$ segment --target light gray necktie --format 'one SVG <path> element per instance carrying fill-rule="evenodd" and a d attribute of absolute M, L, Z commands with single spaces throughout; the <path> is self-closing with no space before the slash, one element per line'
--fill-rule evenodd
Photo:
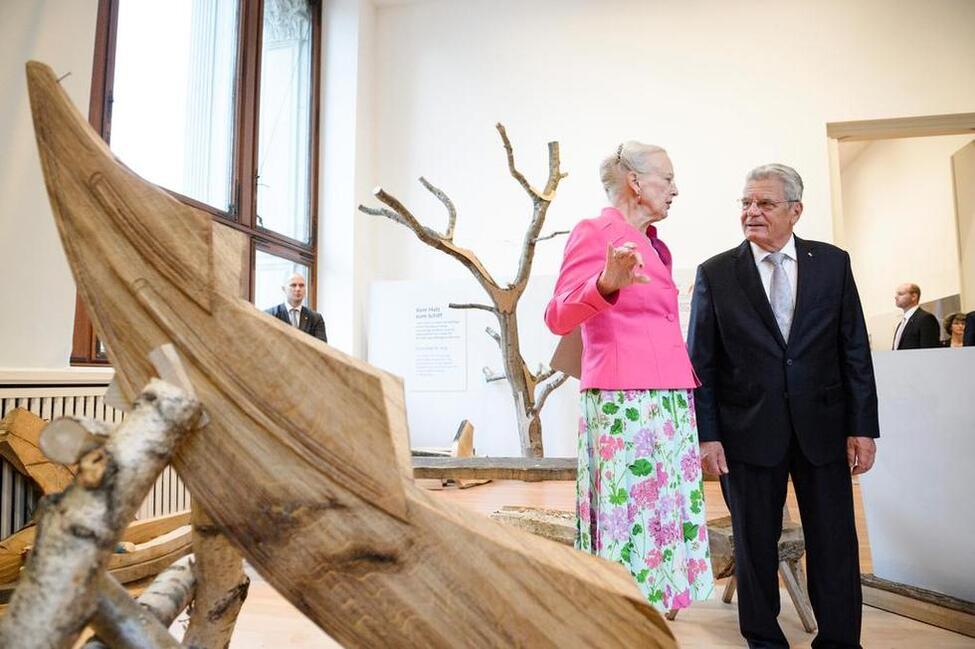
<path fill-rule="evenodd" d="M 290 309 L 291 322 L 294 327 L 298 327 L 299 323 L 298 316 L 298 309 Z"/>
<path fill-rule="evenodd" d="M 907 317 L 903 317 L 895 332 L 894 340 L 892 346 L 892 350 L 897 350 L 907 321 Z"/>
<path fill-rule="evenodd" d="M 793 315 L 793 298 L 789 279 L 783 267 L 785 256 L 783 252 L 776 252 L 769 254 L 766 258 L 773 266 L 769 295 L 772 310 L 784 340 L 788 341 Z"/>

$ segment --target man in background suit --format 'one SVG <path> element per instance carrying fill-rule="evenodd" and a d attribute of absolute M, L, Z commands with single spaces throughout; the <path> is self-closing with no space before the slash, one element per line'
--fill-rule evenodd
<path fill-rule="evenodd" d="M 940 347 L 940 327 L 936 317 L 932 314 L 920 308 L 919 303 L 921 293 L 920 289 L 916 284 L 906 283 L 897 287 L 895 294 L 895 305 L 903 311 L 903 316 L 896 329 L 892 345 L 893 350 L 931 348 Z"/>
<path fill-rule="evenodd" d="M 753 169 L 746 178 L 740 218 L 746 241 L 704 262 L 697 271 L 688 336 L 692 362 L 702 384 L 695 392 L 702 465 L 707 473 L 720 474 L 722 491 L 732 516 L 740 630 L 751 648 L 789 648 L 779 624 L 778 545 L 790 475 L 799 505 L 805 540 L 809 594 L 819 629 L 813 648 L 859 648 L 862 600 L 851 474 L 866 473 L 873 464 L 879 432 L 876 389 L 867 332 L 847 253 L 833 245 L 796 238 L 792 231 L 803 210 L 801 177 L 790 167 L 773 163 Z"/>
<path fill-rule="evenodd" d="M 975 347 L 975 310 L 967 314 L 965 325 L 965 331 L 963 341 L 965 347 L 971 346 Z"/>
<path fill-rule="evenodd" d="M 322 315 L 302 305 L 306 291 L 306 283 L 302 274 L 296 273 L 289 276 L 282 289 L 286 297 L 285 302 L 269 309 L 265 312 L 327 343 L 325 326 Z"/>

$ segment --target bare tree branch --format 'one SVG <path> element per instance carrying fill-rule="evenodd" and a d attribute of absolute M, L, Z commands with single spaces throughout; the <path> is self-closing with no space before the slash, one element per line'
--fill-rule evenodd
<path fill-rule="evenodd" d="M 540 413 L 547 399 L 552 392 L 563 384 L 569 377 L 569 375 L 561 372 L 559 372 L 557 377 L 543 386 L 540 394 L 536 402 L 534 409 L 536 413 Z"/>
<path fill-rule="evenodd" d="M 561 231 L 555 231 L 545 236 L 541 236 L 534 239 L 533 243 L 538 243 L 538 242 L 554 238 L 561 235 L 567 234 L 571 231 L 565 230 Z"/>
<path fill-rule="evenodd" d="M 446 193 L 434 186 L 421 176 L 419 180 L 421 184 L 444 204 L 448 212 L 448 226 L 443 238 L 449 241 L 453 241 L 454 232 L 456 220 L 456 209 L 453 203 Z"/>
<path fill-rule="evenodd" d="M 532 221 L 525 235 L 522 251 L 514 283 L 514 290 L 519 293 L 523 292 L 530 274 L 534 256 L 535 245 L 542 229 L 549 204 L 554 198 L 559 181 L 566 176 L 559 169 L 560 161 L 559 146 L 557 142 L 550 142 L 548 146 L 549 154 L 549 176 L 546 186 L 544 195 L 539 194 L 534 190 L 537 199 L 533 199 L 534 206 Z M 509 165 L 513 165 L 513 159 L 507 139 L 502 126 L 502 130 L 509 156 Z"/>
<path fill-rule="evenodd" d="M 538 191 L 533 188 L 525 177 L 516 167 L 514 159 L 513 148 L 507 135 L 505 127 L 501 123 L 497 123 L 496 127 L 502 139 L 507 159 L 509 171 L 516 180 L 529 194 L 533 200 L 544 200 Z"/>
<path fill-rule="evenodd" d="M 486 268 L 472 251 L 458 246 L 444 236 L 429 227 L 423 226 L 407 208 L 395 197 L 384 191 L 381 187 L 377 187 L 373 193 L 379 201 L 386 205 L 391 209 L 373 208 L 360 205 L 358 209 L 367 214 L 383 216 L 408 227 L 422 242 L 455 258 L 468 268 L 485 290 L 494 298 L 498 292 L 502 290 Z"/>
<path fill-rule="evenodd" d="M 566 178 L 568 174 L 560 171 L 560 159 L 559 146 L 558 142 L 548 142 L 549 154 L 549 178 L 546 184 L 545 192 L 546 196 L 551 196 L 546 200 L 551 201 L 557 188 L 558 184 L 562 179 Z"/>
<path fill-rule="evenodd" d="M 474 309 L 488 311 L 497 315 L 498 311 L 496 307 L 481 304 L 471 303 L 449 303 L 448 307 L 455 309 Z"/>
<path fill-rule="evenodd" d="M 542 370 L 540 367 L 539 373 L 535 376 L 536 384 L 542 383 L 555 374 L 556 370 L 550 368 L 546 370 Z"/>

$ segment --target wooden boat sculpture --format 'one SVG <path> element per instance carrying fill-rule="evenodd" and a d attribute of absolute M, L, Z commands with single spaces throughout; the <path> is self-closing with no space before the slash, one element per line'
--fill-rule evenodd
<path fill-rule="evenodd" d="M 109 558 L 107 571 L 122 584 L 137 581 L 159 573 L 174 561 L 191 552 L 192 538 L 189 511 L 132 522 L 122 534 L 122 547 Z M 13 468 L 36 484 L 42 494 L 47 495 L 62 491 L 74 477 L 74 468 L 50 461 L 44 456 L 39 447 L 40 432 L 47 422 L 33 413 L 21 408 L 15 408 L 0 421 L 0 454 Z M 0 541 L 0 604 L 5 604 L 15 586 L 29 550 L 34 544 L 36 527 L 31 523 Z"/>
<path fill-rule="evenodd" d="M 502 526 L 480 515 L 435 500 L 413 485 L 402 381 L 291 328 L 239 298 L 239 253 L 228 230 L 124 168 L 71 104 L 49 67 L 30 61 L 27 72 L 37 142 L 56 223 L 79 290 L 109 351 L 121 393 L 130 401 L 154 374 L 147 355 L 162 344 L 173 343 L 209 416 L 209 425 L 187 436 L 172 461 L 194 497 L 260 573 L 291 602 L 339 642 L 348 647 L 561 646 L 676 647 L 662 617 L 648 605 L 622 567 Z"/>

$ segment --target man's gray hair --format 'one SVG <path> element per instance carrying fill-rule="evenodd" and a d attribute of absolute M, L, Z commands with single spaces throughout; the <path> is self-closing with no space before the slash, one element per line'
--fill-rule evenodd
<path fill-rule="evenodd" d="M 666 155 L 666 151 L 661 147 L 630 140 L 620 144 L 614 153 L 603 160 L 600 166 L 600 178 L 606 193 L 611 202 L 615 203 L 625 184 L 626 175 L 630 170 L 640 174 L 650 173 L 656 168 L 652 162 L 655 156 Z"/>
<path fill-rule="evenodd" d="M 792 201 L 802 201 L 803 185 L 801 177 L 794 169 L 786 165 L 775 163 L 758 166 L 751 170 L 746 177 L 746 182 L 776 178 L 782 182 L 784 189 L 786 199 Z"/>
<path fill-rule="evenodd" d="M 297 268 L 293 268 L 286 271 L 282 274 L 282 279 L 281 283 L 282 287 L 287 287 L 294 276 L 301 276 L 307 284 L 307 279 Z"/>

